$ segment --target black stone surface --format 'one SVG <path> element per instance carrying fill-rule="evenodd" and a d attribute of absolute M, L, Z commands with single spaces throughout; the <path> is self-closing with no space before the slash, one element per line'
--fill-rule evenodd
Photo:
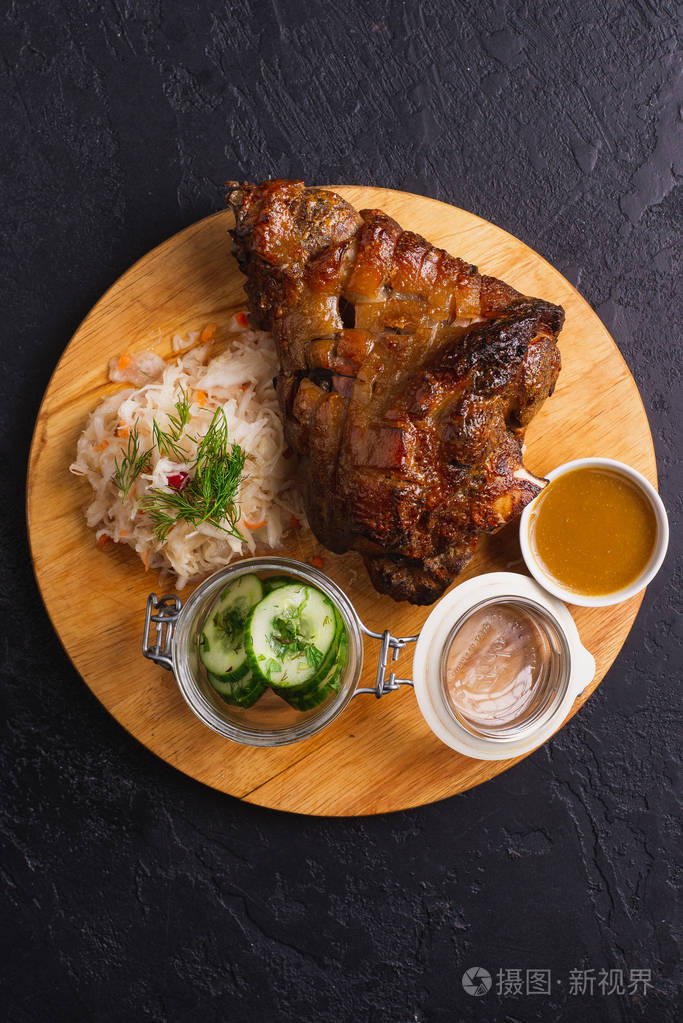
<path fill-rule="evenodd" d="M 413 1023 L 477 1020 L 666 1021 L 681 1018 L 677 963 L 678 764 L 681 639 L 675 551 L 650 589 L 626 646 L 596 695 L 559 735 L 519 766 L 477 790 L 419 810 L 369 819 L 306 819 L 251 807 L 202 787 L 154 758 L 108 716 L 73 670 L 47 620 L 32 576 L 23 517 L 25 467 L 33 421 L 52 368 L 81 318 L 118 275 L 152 246 L 221 205 L 224 179 L 295 175 L 313 182 L 358 182 L 411 190 L 454 203 L 495 222 L 532 245 L 577 285 L 610 329 L 636 378 L 649 413 L 665 500 L 675 529 L 679 519 L 680 333 L 678 177 L 681 171 L 676 11 L 667 0 L 580 2 L 284 2 L 23 1 L 2 3 L 0 18 L 3 372 L 0 377 L 3 503 L 2 644 L 0 1018 L 10 1021 L 368 1020 Z M 552 995 L 497 995 L 496 970 L 552 969 Z M 600 994 L 599 970 L 650 969 L 652 986 L 644 997 Z M 465 994 L 460 977 L 470 965 L 489 968 L 495 987 L 481 999 Z M 594 969 L 595 995 L 570 995 L 570 969 Z"/>

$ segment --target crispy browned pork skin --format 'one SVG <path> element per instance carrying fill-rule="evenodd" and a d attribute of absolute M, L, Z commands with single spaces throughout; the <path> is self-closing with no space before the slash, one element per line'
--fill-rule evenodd
<path fill-rule="evenodd" d="M 235 215 L 234 250 L 245 277 L 252 324 L 274 333 L 281 364 L 277 388 L 289 445 L 300 454 L 307 512 L 314 534 L 331 551 L 359 550 L 376 589 L 397 599 L 425 605 L 436 600 L 471 557 L 481 532 L 493 532 L 519 514 L 545 483 L 524 470 L 521 445 L 524 429 L 553 390 L 561 366 L 556 340 L 565 316 L 561 307 L 522 294 L 401 227 L 381 210 L 356 210 L 334 192 L 306 187 L 300 181 L 274 180 L 257 185 L 229 183 L 227 201 Z"/>

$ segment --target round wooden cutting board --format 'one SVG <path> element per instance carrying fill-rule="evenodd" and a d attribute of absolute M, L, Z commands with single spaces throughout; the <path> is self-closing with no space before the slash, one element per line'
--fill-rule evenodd
<path fill-rule="evenodd" d="M 188 228 L 149 253 L 118 280 L 84 320 L 65 351 L 51 379 L 38 416 L 31 450 L 28 483 L 28 524 L 36 575 L 49 615 L 73 663 L 95 695 L 128 731 L 166 761 L 198 780 L 246 801 L 282 810 L 321 815 L 361 815 L 413 807 L 461 792 L 508 768 L 517 761 L 485 762 L 464 758 L 440 743 L 426 727 L 409 686 L 380 700 L 359 695 L 327 730 L 299 744 L 271 750 L 236 745 L 205 728 L 185 705 L 172 675 L 141 657 L 141 639 L 147 593 L 165 591 L 129 549 L 110 544 L 99 550 L 82 514 L 91 488 L 67 472 L 89 412 L 116 387 L 107 382 L 107 361 L 113 356 L 150 347 L 166 358 L 171 352 L 171 337 L 216 322 L 219 335 L 237 309 L 245 307 L 241 275 L 230 253 L 231 214 L 223 211 Z M 432 199 L 389 190 L 348 186 L 335 189 L 357 208 L 381 207 L 408 228 L 526 293 L 563 305 L 567 314 L 560 340 L 563 367 L 556 390 L 528 429 L 525 465 L 538 476 L 577 456 L 609 456 L 629 463 L 656 485 L 656 464 L 647 418 L 634 381 L 615 343 L 588 304 L 554 268 L 519 240 L 480 218 Z M 358 555 L 332 556 L 309 535 L 289 541 L 281 553 L 304 560 L 320 555 L 326 572 L 346 590 L 366 625 L 377 632 L 388 627 L 395 636 L 417 634 L 430 609 L 397 603 L 373 591 Z M 643 594 L 612 608 L 571 608 L 583 642 L 596 658 L 597 676 L 571 710 L 573 714 L 603 678 L 631 629 Z M 485 538 L 460 580 L 492 570 L 524 571 L 515 523 L 495 536 Z M 374 685 L 377 644 L 367 639 L 362 685 Z M 411 654 L 406 652 L 398 663 L 398 675 L 410 678 Z"/>

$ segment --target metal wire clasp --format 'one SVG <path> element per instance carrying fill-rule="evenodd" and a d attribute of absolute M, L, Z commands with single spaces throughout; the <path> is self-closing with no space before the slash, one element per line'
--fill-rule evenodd
<path fill-rule="evenodd" d="M 373 694 L 379 699 L 386 693 L 397 690 L 404 685 L 414 686 L 413 680 L 397 678 L 395 672 L 391 671 L 387 679 L 387 669 L 390 649 L 392 653 L 392 661 L 396 661 L 401 651 L 406 645 L 417 641 L 418 636 L 402 637 L 393 637 L 388 629 L 381 633 L 373 632 L 360 623 L 361 630 L 369 637 L 381 640 L 375 687 L 363 687 L 356 689 L 354 695 L 365 694 Z"/>
<path fill-rule="evenodd" d="M 182 608 L 182 602 L 179 597 L 173 594 L 160 598 L 153 592 L 148 596 L 142 646 L 143 655 L 169 670 L 173 670 L 172 652 L 172 640 L 176 622 Z M 151 645 L 150 636 L 152 622 L 155 626 L 155 642 Z"/>

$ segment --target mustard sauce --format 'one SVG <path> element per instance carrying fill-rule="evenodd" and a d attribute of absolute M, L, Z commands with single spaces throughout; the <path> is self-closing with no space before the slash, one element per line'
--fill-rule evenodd
<path fill-rule="evenodd" d="M 545 572 L 562 587 L 587 596 L 601 596 L 617 592 L 635 582 L 645 569 L 652 555 L 657 537 L 657 521 L 651 504 L 641 489 L 627 477 L 604 468 L 586 466 L 571 471 L 553 480 L 541 494 L 530 520 L 529 541 L 535 557 Z"/>

